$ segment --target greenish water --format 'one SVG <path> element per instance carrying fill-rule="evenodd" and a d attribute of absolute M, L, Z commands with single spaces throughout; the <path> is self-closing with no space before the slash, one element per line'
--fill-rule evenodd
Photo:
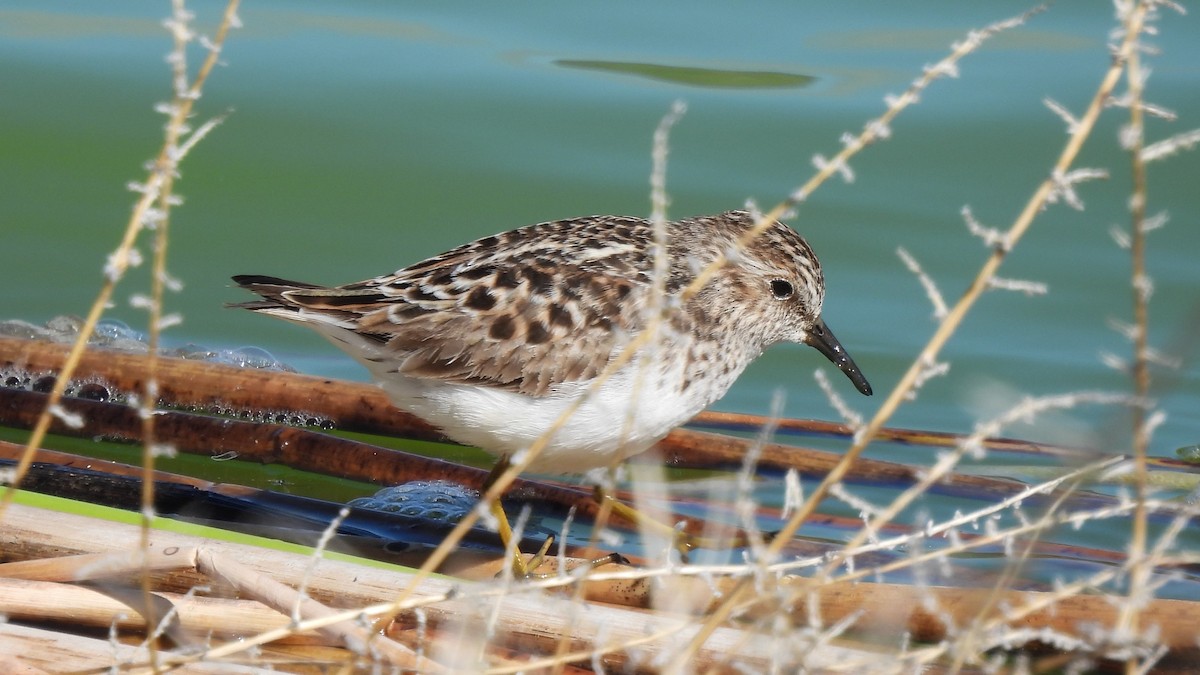
<path fill-rule="evenodd" d="M 336 285 L 396 269 L 467 240 L 533 222 L 592 213 L 647 214 L 651 132 L 675 99 L 687 101 L 688 113 L 671 134 L 671 215 L 683 216 L 778 201 L 812 174 L 811 156 L 836 154 L 842 132 L 856 131 L 965 32 L 1026 9 L 1020 2 L 816 3 L 604 3 L 573 7 L 538 3 L 248 2 L 198 107 L 198 118 L 229 116 L 186 160 L 178 190 L 186 202 L 173 215 L 169 270 L 186 285 L 166 307 L 185 319 L 167 334 L 171 343 L 262 347 L 306 372 L 360 379 L 366 374 L 313 333 L 221 306 L 247 297 L 230 287 L 230 274 L 261 273 Z M 826 319 L 880 393 L 864 400 L 840 377 L 833 381 L 852 406 L 870 415 L 935 329 L 924 292 L 894 253 L 902 245 L 921 261 L 951 302 L 961 294 L 988 252 L 961 224 L 964 204 L 988 225 L 1007 227 L 1066 142 L 1063 122 L 1043 106 L 1047 96 L 1080 114 L 1108 64 L 1109 5 L 1068 0 L 963 60 L 960 78 L 939 81 L 892 125 L 893 137 L 853 159 L 854 184 L 832 181 L 817 192 L 791 222 L 817 249 L 827 274 Z M 165 2 L 15 2 L 0 7 L 0 182 L 4 264 L 0 266 L 0 317 L 37 321 L 86 310 L 135 199 L 124 187 L 157 151 L 163 119 L 152 107 L 169 96 Z M 1083 390 L 1130 391 L 1129 378 L 1101 363 L 1100 352 L 1128 355 L 1129 346 L 1106 322 L 1130 317 L 1129 257 L 1112 243 L 1108 229 L 1128 223 L 1129 168 L 1115 138 L 1128 113 L 1110 108 L 1080 159 L 1080 166 L 1105 168 L 1112 176 L 1079 187 L 1088 209 L 1048 208 L 1000 271 L 1002 276 L 1048 283 L 1050 293 L 1036 298 L 997 290 L 982 300 L 943 352 L 951 373 L 932 382 L 894 420 L 899 425 L 964 432 L 1028 396 Z M 1150 237 L 1152 344 L 1185 361 L 1180 371 L 1156 370 L 1154 397 L 1168 418 L 1155 434 L 1153 453 L 1164 456 L 1200 440 L 1200 373 L 1194 363 L 1200 312 L 1196 258 L 1200 250 L 1200 151 L 1151 166 L 1150 212 L 1169 211 L 1172 222 Z M 1197 17 L 1168 14 L 1154 43 L 1148 99 L 1179 114 L 1177 122 L 1148 121 L 1149 140 L 1200 127 L 1200 45 Z M 716 407 L 764 414 L 780 390 L 787 416 L 835 418 L 811 372 L 831 367 L 811 349 L 781 345 L 762 357 Z M 1083 406 L 1008 428 L 1006 435 L 1126 451 L 1129 414 L 1111 407 Z M 111 316 L 138 328 L 145 320 L 128 298 L 147 288 L 142 267 L 118 290 Z M 928 463 L 930 454 L 881 445 L 869 451 L 880 458 Z M 196 4 L 204 31 L 215 26 L 219 3 Z"/>

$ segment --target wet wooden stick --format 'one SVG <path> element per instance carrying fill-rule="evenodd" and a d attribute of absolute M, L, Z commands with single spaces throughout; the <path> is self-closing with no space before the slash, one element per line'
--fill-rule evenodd
<path fill-rule="evenodd" d="M 329 617 L 335 614 L 334 610 L 263 573 L 238 563 L 231 557 L 202 546 L 196 554 L 196 570 L 206 576 L 228 582 L 244 597 L 252 598 L 285 615 L 301 620 Z M 355 654 L 380 658 L 385 663 L 406 668 L 415 668 L 423 672 L 447 672 L 440 664 L 418 655 L 411 649 L 388 638 L 372 635 L 363 627 L 350 621 L 341 621 L 322 628 L 319 632 L 344 644 Z"/>

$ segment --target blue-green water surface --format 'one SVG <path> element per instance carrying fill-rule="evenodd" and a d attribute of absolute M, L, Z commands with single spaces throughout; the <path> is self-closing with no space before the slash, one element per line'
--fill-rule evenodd
<path fill-rule="evenodd" d="M 185 318 L 166 335 L 171 343 L 263 347 L 305 372 L 360 379 L 366 374 L 314 333 L 221 306 L 248 297 L 229 286 L 232 274 L 260 273 L 329 284 L 345 283 L 399 268 L 468 240 L 533 222 L 596 213 L 648 215 L 651 132 L 676 99 L 689 109 L 672 133 L 668 183 L 673 217 L 775 203 L 812 175 L 812 155 L 837 153 L 843 132 L 858 130 L 966 32 L 1027 9 L 1023 2 L 955 3 L 929 0 L 915 3 L 552 3 L 248 2 L 197 107 L 196 120 L 228 116 L 186 159 L 177 189 L 185 201 L 173 214 L 169 270 L 185 284 L 165 308 Z M 964 204 L 989 226 L 1009 226 L 1066 142 L 1065 123 L 1042 104 L 1048 96 L 1081 115 L 1110 61 L 1111 9 L 1106 3 L 1067 1 L 992 40 L 961 63 L 959 78 L 939 80 L 891 126 L 892 136 L 853 159 L 854 183 L 835 179 L 817 191 L 790 222 L 820 254 L 829 284 L 824 316 L 875 386 L 875 398 L 862 399 L 816 352 L 793 344 L 770 349 L 715 407 L 764 414 L 779 390 L 787 417 L 837 417 L 811 375 L 824 368 L 851 405 L 870 416 L 935 329 L 930 302 L 895 253 L 902 246 L 918 258 L 951 303 L 959 297 L 989 252 L 962 224 Z M 165 2 L 16 2 L 0 7 L 0 236 L 0 317 L 38 321 L 87 311 L 136 196 L 124 187 L 158 151 L 163 117 L 152 108 L 170 94 Z M 1086 390 L 1130 392 L 1130 378 L 1101 362 L 1104 351 L 1127 358 L 1131 345 L 1108 325 L 1131 316 L 1130 256 L 1112 243 L 1110 228 L 1128 228 L 1129 161 L 1116 139 L 1129 113 L 1110 107 L 1080 157 L 1079 166 L 1104 168 L 1110 178 L 1080 185 L 1081 213 L 1061 204 L 1048 207 L 1000 270 L 1001 276 L 1047 283 L 1044 297 L 997 291 L 984 296 L 943 352 L 950 375 L 932 381 L 896 416 L 895 425 L 961 432 L 1000 414 L 1023 397 Z M 1200 441 L 1200 372 L 1194 364 L 1200 315 L 1200 153 L 1193 150 L 1150 166 L 1149 211 L 1169 211 L 1170 223 L 1149 238 L 1151 342 L 1183 367 L 1154 370 L 1155 406 L 1167 414 L 1151 445 L 1157 456 Z M 1166 13 L 1151 57 L 1147 99 L 1178 114 L 1177 121 L 1148 120 L 1149 141 L 1200 127 L 1200 42 L 1196 16 Z M 1006 435 L 1128 452 L 1129 413 L 1121 408 L 1086 406 L 1043 415 L 1005 430 Z M 139 328 L 146 319 L 128 300 L 147 288 L 145 266 L 119 287 L 110 316 Z M 928 464 L 931 453 L 879 445 L 869 455 Z M 200 31 L 214 30 L 220 3 L 196 3 Z"/>

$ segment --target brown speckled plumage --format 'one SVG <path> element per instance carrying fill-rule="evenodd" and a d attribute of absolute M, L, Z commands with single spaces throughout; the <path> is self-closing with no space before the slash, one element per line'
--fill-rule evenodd
<path fill-rule="evenodd" d="M 645 325 L 654 267 L 653 231 L 649 221 L 633 217 L 593 216 L 537 224 L 476 240 L 388 275 L 329 289 L 262 276 L 235 276 L 235 281 L 265 299 L 237 305 L 313 326 L 366 364 L 401 406 L 436 418 L 446 405 L 425 403 L 438 383 L 476 388 L 468 392 L 503 391 L 520 395 L 513 401 L 575 397 Z M 731 263 L 672 315 L 654 358 L 659 366 L 652 392 L 667 391 L 678 400 L 649 433 L 638 435 L 635 452 L 662 435 L 665 422 L 679 424 L 724 393 L 748 363 L 773 343 L 786 340 L 812 343 L 842 367 L 861 390 L 869 392 L 864 379 L 819 320 L 825 287 L 819 263 L 805 240 L 778 222 L 738 253 L 734 243 L 754 223 L 750 213 L 733 211 L 669 223 L 667 307 L 677 304 L 680 291 L 695 278 L 696 272 L 721 254 L 731 255 Z M 499 453 L 514 451 L 507 441 L 487 448 L 488 434 L 459 434 L 449 427 L 467 413 L 455 410 L 430 421 L 443 426 L 449 435 Z"/>

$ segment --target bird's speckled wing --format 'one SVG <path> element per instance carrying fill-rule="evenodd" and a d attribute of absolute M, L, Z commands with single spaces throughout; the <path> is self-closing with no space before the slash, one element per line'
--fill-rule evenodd
<path fill-rule="evenodd" d="M 633 252 L 646 250 L 651 238 L 648 222 L 637 218 L 598 216 L 538 224 L 477 240 L 389 275 L 335 288 L 325 288 L 264 277 L 236 277 L 238 283 L 266 299 L 240 305 L 254 310 L 293 310 L 295 321 L 319 321 L 351 330 L 379 344 L 383 357 L 395 357 L 395 370 L 412 377 L 494 386 L 542 397 L 556 384 L 590 379 L 603 370 L 614 348 L 640 328 L 640 317 L 649 287 L 651 258 Z"/>

